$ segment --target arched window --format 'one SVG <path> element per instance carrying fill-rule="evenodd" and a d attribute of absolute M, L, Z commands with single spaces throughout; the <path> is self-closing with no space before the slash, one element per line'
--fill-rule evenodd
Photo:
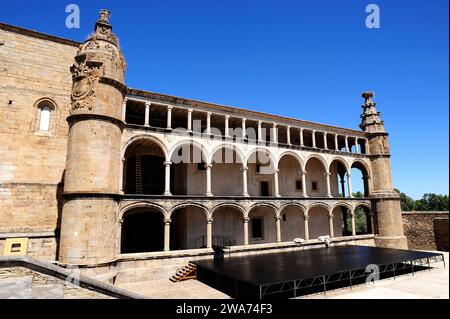
<path fill-rule="evenodd" d="M 53 100 L 48 98 L 44 98 L 37 101 L 35 105 L 36 111 L 35 130 L 38 134 L 41 132 L 46 135 L 54 133 L 56 122 L 56 105 Z"/>
<path fill-rule="evenodd" d="M 51 113 L 51 108 L 47 105 L 44 106 L 40 107 L 40 111 L 39 130 L 42 131 L 49 131 L 50 127 Z"/>

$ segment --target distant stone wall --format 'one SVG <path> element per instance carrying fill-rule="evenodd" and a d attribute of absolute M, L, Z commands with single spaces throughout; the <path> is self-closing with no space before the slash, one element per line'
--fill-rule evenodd
<path fill-rule="evenodd" d="M 409 249 L 434 250 L 449 251 L 449 237 L 448 220 L 449 212 L 404 212 L 402 213 L 405 236 L 407 237 Z"/>

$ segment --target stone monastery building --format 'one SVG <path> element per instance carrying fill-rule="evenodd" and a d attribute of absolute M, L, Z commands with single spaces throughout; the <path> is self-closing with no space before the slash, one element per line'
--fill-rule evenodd
<path fill-rule="evenodd" d="M 399 197 L 392 187 L 388 137 L 371 92 L 365 92 L 359 131 L 129 88 L 124 81 L 126 62 L 110 24 L 109 12 L 102 9 L 93 34 L 82 44 L 72 41 L 0 23 L 0 255 L 24 254 L 64 265 L 75 265 L 95 275 L 113 273 L 131 266 L 131 262 L 175 261 L 179 258 L 194 257 L 211 258 L 214 246 L 230 246 L 230 250 L 241 253 L 299 247 L 293 239 L 302 238 L 304 247 L 321 245 L 317 237 L 329 235 L 334 244 L 350 243 L 383 247 L 407 248 L 403 230 Z M 363 178 L 364 192 L 363 196 L 354 196 L 351 172 L 357 170 Z"/>

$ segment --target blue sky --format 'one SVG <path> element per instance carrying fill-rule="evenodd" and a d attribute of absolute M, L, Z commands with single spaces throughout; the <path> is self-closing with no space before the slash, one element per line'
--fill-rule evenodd
<path fill-rule="evenodd" d="M 3 1 L 0 7 L 0 21 L 47 33 L 81 41 L 91 32 L 100 8 L 107 8 L 112 11 L 112 23 L 121 43 L 128 65 L 126 80 L 127 86 L 163 93 L 246 108 L 323 123 L 358 129 L 362 100 L 359 93 L 369 89 L 375 91 L 376 99 L 390 137 L 394 186 L 416 199 L 428 192 L 448 194 L 449 176 L 449 121 L 449 81 L 448 0 L 409 1 L 403 0 L 303 1 L 225 0 L 221 1 L 201 0 L 181 1 L 94 1 L 22 1 Z M 67 29 L 65 7 L 71 3 L 78 4 L 81 10 L 81 29 Z M 381 29 L 367 29 L 365 7 L 371 3 L 377 4 L 381 11 Z"/>

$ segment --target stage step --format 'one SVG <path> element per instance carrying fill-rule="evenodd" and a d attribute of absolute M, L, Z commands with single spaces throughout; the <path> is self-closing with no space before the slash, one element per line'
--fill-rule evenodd
<path fill-rule="evenodd" d="M 179 282 L 191 279 L 196 279 L 197 277 L 197 268 L 195 264 L 189 263 L 189 264 L 177 270 L 176 274 L 172 276 L 169 280 L 173 282 Z"/>

